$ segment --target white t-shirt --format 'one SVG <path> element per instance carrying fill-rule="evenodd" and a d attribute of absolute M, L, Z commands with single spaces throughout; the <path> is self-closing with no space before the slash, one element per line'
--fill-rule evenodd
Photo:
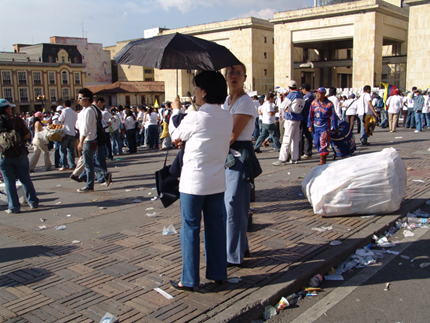
<path fill-rule="evenodd" d="M 342 121 L 342 112 L 340 106 L 339 101 L 337 97 L 333 95 L 327 98 L 333 103 L 334 110 L 340 121 L 341 119 Z"/>
<path fill-rule="evenodd" d="M 424 95 L 424 105 L 422 111 L 422 113 L 429 113 L 429 103 L 430 105 L 429 95 Z"/>
<path fill-rule="evenodd" d="M 102 112 L 102 116 L 103 120 L 106 124 L 107 126 L 109 122 L 112 117 L 112 115 L 109 111 L 105 110 L 103 111 Z M 108 133 L 109 131 L 109 127 L 108 125 L 105 129 L 105 132 Z"/>
<path fill-rule="evenodd" d="M 349 99 L 345 101 L 344 104 L 346 111 L 346 115 L 348 116 L 357 115 L 357 100 L 355 99 Z"/>
<path fill-rule="evenodd" d="M 224 192 L 226 188 L 225 169 L 225 161 L 228 154 L 233 125 L 233 118 L 229 112 L 222 109 L 216 104 L 203 104 L 198 111 L 189 112 L 183 119 L 178 127 L 172 131 L 171 136 L 172 141 L 180 139 L 186 143 L 184 151 L 179 190 L 182 193 L 197 195 L 209 195 Z M 254 107 L 251 99 L 251 108 L 254 109 Z"/>
<path fill-rule="evenodd" d="M 120 127 L 120 125 L 121 121 L 119 116 L 118 113 L 114 115 L 113 115 L 109 122 L 111 122 L 111 126 L 113 130 L 114 131 L 118 130 Z"/>
<path fill-rule="evenodd" d="M 65 135 L 74 136 L 75 136 L 75 126 L 77 119 L 77 113 L 69 107 L 63 109 L 61 114 L 59 117 L 58 121 L 64 125 L 64 127 Z"/>
<path fill-rule="evenodd" d="M 125 120 L 124 123 L 126 130 L 130 130 L 135 129 L 135 125 L 136 121 L 132 116 L 128 116 Z"/>
<path fill-rule="evenodd" d="M 265 124 L 274 124 L 276 119 L 276 116 L 274 115 L 269 115 L 269 112 L 274 112 L 275 110 L 275 105 L 272 103 L 268 101 L 265 101 L 261 109 L 263 114 L 262 123 Z"/>
<path fill-rule="evenodd" d="M 386 106 L 388 107 L 388 113 L 395 114 L 401 113 L 403 105 L 403 100 L 401 96 L 397 95 L 393 95 L 388 98 L 386 102 Z"/>
<path fill-rule="evenodd" d="M 364 92 L 357 101 L 357 114 L 360 116 L 365 115 L 363 114 L 369 115 L 373 115 L 373 111 L 369 108 L 368 102 L 371 101 L 372 101 L 370 94 L 366 92 Z"/>
<path fill-rule="evenodd" d="M 405 111 L 409 110 L 408 109 L 407 105 L 406 107 L 407 103 L 407 97 L 405 97 L 407 96 L 403 97 L 403 110 Z"/>
<path fill-rule="evenodd" d="M 153 112 L 150 114 L 147 113 L 146 120 L 146 126 L 154 125 L 158 125 L 158 118 L 159 116 L 157 112 Z"/>
<path fill-rule="evenodd" d="M 231 115 L 240 114 L 246 115 L 250 115 L 251 117 L 241 134 L 238 136 L 237 141 L 251 141 L 253 132 L 255 128 L 255 106 L 253 102 L 252 98 L 247 95 L 244 95 L 236 101 L 232 107 L 228 105 L 228 101 L 230 96 L 227 97 L 225 103 L 221 106 L 225 110 L 230 111 Z"/>
<path fill-rule="evenodd" d="M 413 93 L 408 93 L 406 101 L 408 109 L 409 108 L 413 108 L 414 104 L 413 95 Z"/>

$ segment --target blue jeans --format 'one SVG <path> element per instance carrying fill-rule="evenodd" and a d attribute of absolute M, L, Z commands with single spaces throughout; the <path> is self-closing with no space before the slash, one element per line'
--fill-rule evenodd
<path fill-rule="evenodd" d="M 61 157 L 64 169 L 65 168 L 75 168 L 76 166 L 75 162 L 74 149 L 74 141 L 75 137 L 73 136 L 65 135 L 62 140 L 61 143 Z"/>
<path fill-rule="evenodd" d="M 31 208 L 39 207 L 39 200 L 29 174 L 29 163 L 27 155 L 24 154 L 16 157 L 8 157 L 0 158 L 0 169 L 3 176 L 8 202 L 8 208 L 14 213 L 20 212 L 20 205 L 16 187 L 16 177 L 21 182 L 28 202 Z"/>
<path fill-rule="evenodd" d="M 93 190 L 94 188 L 94 155 L 96 154 L 97 148 L 97 140 L 92 140 L 94 141 L 84 141 L 83 146 L 82 157 L 83 155 L 83 161 L 85 165 L 85 169 L 87 176 L 86 183 L 86 187 L 89 189 Z"/>
<path fill-rule="evenodd" d="M 279 137 L 276 136 L 276 128 L 275 124 L 266 124 L 262 123 L 262 131 L 259 136 L 255 145 L 256 149 L 260 148 L 264 140 L 270 136 L 272 136 L 273 140 L 273 147 L 277 149 L 279 151 L 281 147 L 280 143 L 279 142 Z"/>
<path fill-rule="evenodd" d="M 158 148 L 159 135 L 158 130 L 158 125 L 149 125 L 148 128 L 148 142 L 149 148 Z"/>
<path fill-rule="evenodd" d="M 406 124 L 405 125 L 408 129 L 409 127 L 411 128 L 415 127 L 415 113 L 413 109 L 414 108 L 408 108 L 408 112 L 406 120 Z"/>
<path fill-rule="evenodd" d="M 111 134 L 111 141 L 113 154 L 115 155 L 118 150 L 118 155 L 122 155 L 122 147 L 123 143 L 121 139 L 121 134 L 118 129 Z"/>
<path fill-rule="evenodd" d="M 254 130 L 253 135 L 254 140 L 257 140 L 258 136 L 259 138 L 260 130 L 259 119 L 258 116 L 255 120 L 255 126 Z"/>
<path fill-rule="evenodd" d="M 429 130 L 430 126 L 430 113 L 423 113 L 423 118 L 425 121 L 426 125 Z"/>
<path fill-rule="evenodd" d="M 181 282 L 184 286 L 191 287 L 199 286 L 200 252 L 200 235 L 201 215 L 203 210 L 204 225 L 205 227 L 204 234 L 205 249 L 206 259 L 206 278 L 212 280 L 223 280 L 227 278 L 226 238 L 226 230 L 223 218 L 223 209 L 224 193 L 220 193 L 203 196 L 180 193 L 180 198 L 181 218 L 182 224 L 180 233 L 180 237 L 183 263 L 182 270 Z"/>
<path fill-rule="evenodd" d="M 416 130 L 421 131 L 422 131 L 424 119 L 423 118 L 422 110 L 419 110 L 415 111 L 415 118 L 416 126 Z"/>
<path fill-rule="evenodd" d="M 365 115 L 359 115 L 360 123 L 360 129 L 361 139 L 360 137 L 361 142 L 362 142 L 366 143 L 368 138 L 367 135 L 366 130 L 364 125 L 365 123 Z"/>
<path fill-rule="evenodd" d="M 105 182 L 106 177 L 108 173 L 107 170 L 106 159 L 105 155 L 106 151 L 105 150 L 105 146 L 98 146 L 97 149 L 96 154 L 94 154 L 93 162 L 94 166 L 94 171 L 97 175 L 97 180 L 100 184 L 101 183 Z M 81 179 L 86 179 L 87 173 L 86 169 L 85 168 L 83 172 L 80 176 Z"/>
<path fill-rule="evenodd" d="M 63 162 L 60 155 L 60 146 L 61 142 L 59 141 L 55 141 L 54 144 L 55 152 L 54 150 L 54 155 L 55 167 L 57 168 L 63 166 Z"/>
<path fill-rule="evenodd" d="M 226 169 L 226 183 L 227 187 L 224 196 L 224 219 L 226 222 L 227 246 L 227 262 L 234 264 L 240 264 L 243 262 L 245 252 L 249 251 L 247 236 L 247 232 L 251 192 L 251 184 L 244 178 L 244 165 L 241 158 L 235 158 L 235 165 Z"/>

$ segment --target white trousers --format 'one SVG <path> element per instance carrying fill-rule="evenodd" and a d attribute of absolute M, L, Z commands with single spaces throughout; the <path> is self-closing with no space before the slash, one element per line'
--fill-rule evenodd
<path fill-rule="evenodd" d="M 301 121 L 285 120 L 284 125 L 285 130 L 280 151 L 279 160 L 285 162 L 289 159 L 291 150 L 292 161 L 296 161 L 299 159 L 300 149 L 299 151 L 300 143 L 300 125 Z"/>

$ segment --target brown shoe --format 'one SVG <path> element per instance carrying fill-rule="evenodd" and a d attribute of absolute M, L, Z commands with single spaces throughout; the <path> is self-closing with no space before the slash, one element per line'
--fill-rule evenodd
<path fill-rule="evenodd" d="M 318 164 L 318 165 L 322 165 L 326 164 L 327 155 L 320 155 L 320 160 Z"/>
<path fill-rule="evenodd" d="M 74 180 L 78 182 L 83 182 L 83 180 L 77 176 L 72 173 L 70 176 L 70 179 Z"/>

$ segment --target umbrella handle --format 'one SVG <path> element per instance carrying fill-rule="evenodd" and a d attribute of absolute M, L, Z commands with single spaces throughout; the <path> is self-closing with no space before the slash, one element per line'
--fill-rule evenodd
<path fill-rule="evenodd" d="M 188 90 L 187 92 L 187 96 L 189 99 L 191 103 L 191 104 L 195 111 L 198 111 L 198 109 L 194 103 L 192 99 L 191 94 Z"/>

